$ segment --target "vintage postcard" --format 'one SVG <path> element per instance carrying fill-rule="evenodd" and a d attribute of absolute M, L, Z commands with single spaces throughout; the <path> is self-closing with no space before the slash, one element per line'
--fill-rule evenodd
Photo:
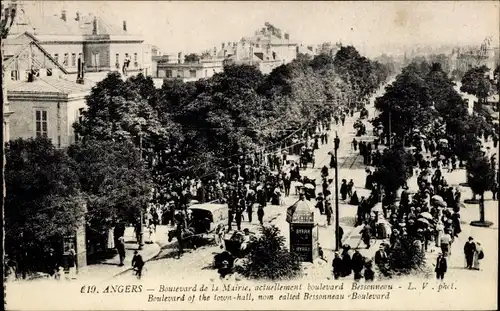
<path fill-rule="evenodd" d="M 500 6 L 497 1 L 327 1 L 36 1 L 6 0 L 1 2 L 2 124 L 5 310 L 496 310 L 498 285 L 499 170 Z"/>

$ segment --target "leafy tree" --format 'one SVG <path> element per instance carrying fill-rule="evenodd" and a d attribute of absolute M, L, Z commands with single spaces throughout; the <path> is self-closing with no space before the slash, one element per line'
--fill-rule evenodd
<path fill-rule="evenodd" d="M 79 181 L 75 171 L 75 163 L 61 150 L 56 149 L 50 140 L 46 138 L 38 138 L 34 139 L 18 139 L 9 142 L 6 147 L 6 182 L 7 195 L 5 201 L 5 218 L 6 248 L 7 252 L 20 252 L 21 248 L 27 250 L 42 249 L 54 241 L 60 242 L 61 238 L 67 235 L 73 235 L 81 222 L 85 211 L 83 198 L 79 190 Z M 28 271 L 40 258 L 36 257 L 32 263 L 26 263 Z"/>
<path fill-rule="evenodd" d="M 319 54 L 312 59 L 310 63 L 310 66 L 315 70 L 323 69 L 327 69 L 328 67 L 333 68 L 333 59 L 330 55 L 326 54 Z"/>
<path fill-rule="evenodd" d="M 380 164 L 374 174 L 374 177 L 383 187 L 386 196 L 392 199 L 388 201 L 394 201 L 397 190 L 402 187 L 410 176 L 410 170 L 413 160 L 412 156 L 400 147 L 395 147 L 397 148 L 385 149 L 380 161 Z"/>
<path fill-rule="evenodd" d="M 243 268 L 242 274 L 247 277 L 255 279 L 279 280 L 296 278 L 301 272 L 301 263 L 297 255 L 288 251 L 285 245 L 285 238 L 280 235 L 280 230 L 274 225 L 269 227 L 265 226 L 261 227 L 261 235 L 259 239 L 253 243 L 249 254 Z"/>
<path fill-rule="evenodd" d="M 405 274 L 409 274 L 413 272 L 424 272 L 426 262 L 425 258 L 425 254 L 415 241 L 414 237 L 408 235 L 400 237 L 398 242 L 388 251 L 388 271 L 380 271 L 390 275 L 394 274 L 398 275 Z"/>
<path fill-rule="evenodd" d="M 393 84 L 388 86 L 384 95 L 376 99 L 375 106 L 381 112 L 378 118 L 383 124 L 386 135 L 389 135 L 389 119 L 391 122 L 391 131 L 395 134 L 398 139 L 404 140 L 406 135 L 417 129 L 425 133 L 429 131 L 429 127 L 433 122 L 437 116 L 437 112 L 433 109 L 432 98 L 427 85 L 421 77 L 411 69 L 405 68 L 401 74 L 399 74 Z"/>
<path fill-rule="evenodd" d="M 491 84 L 487 76 L 488 71 L 489 73 L 489 68 L 485 66 L 475 67 L 467 71 L 463 77 L 461 81 L 461 91 L 475 96 L 478 98 L 480 104 L 485 103 L 488 96 L 489 96 L 491 89 Z"/>
<path fill-rule="evenodd" d="M 497 65 L 494 71 L 494 86 L 495 84 L 497 94 L 500 93 L 500 65 L 497 64 Z"/>
<path fill-rule="evenodd" d="M 69 147 L 68 154 L 77 164 L 77 177 L 81 185 L 81 189 L 87 196 L 87 223 L 96 230 L 100 231 L 105 230 L 121 222 L 133 223 L 139 220 L 140 209 L 145 208 L 151 188 L 151 180 L 149 172 L 140 158 L 139 152 L 127 141 L 114 141 L 108 140 L 102 141 L 93 139 L 80 142 Z"/>
<path fill-rule="evenodd" d="M 480 196 L 479 204 L 480 214 L 480 218 L 478 224 L 492 224 L 489 222 L 485 221 L 484 200 L 484 192 L 491 189 L 495 179 L 495 171 L 491 167 L 491 165 L 489 161 L 482 151 L 476 151 L 471 155 L 470 160 L 467 164 L 467 178 L 468 184 L 474 194 Z"/>

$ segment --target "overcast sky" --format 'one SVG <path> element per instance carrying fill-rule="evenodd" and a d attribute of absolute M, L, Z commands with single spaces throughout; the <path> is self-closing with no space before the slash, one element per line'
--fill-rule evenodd
<path fill-rule="evenodd" d="M 154 44 L 165 52 L 189 51 L 194 52 L 220 45 L 221 42 L 236 41 L 244 36 L 248 36 L 268 22 L 290 34 L 292 39 L 300 41 L 306 44 L 328 41 L 341 41 L 347 44 L 354 44 L 358 49 L 370 54 L 378 54 L 388 49 L 387 45 L 430 44 L 480 44 L 486 36 L 493 36 L 494 45 L 498 46 L 499 30 L 499 4 L 495 1 L 480 2 L 476 1 L 394 2 L 283 2 L 276 1 L 220 2 L 212 1 L 208 2 L 124 1 L 38 1 L 25 4 L 35 10 L 36 14 L 57 14 L 63 8 L 67 10 L 69 16 L 73 16 L 77 10 L 85 14 L 90 12 L 104 16 L 121 25 L 121 20 L 127 20 L 127 26 L 130 32 L 142 34 L 148 43 Z"/>

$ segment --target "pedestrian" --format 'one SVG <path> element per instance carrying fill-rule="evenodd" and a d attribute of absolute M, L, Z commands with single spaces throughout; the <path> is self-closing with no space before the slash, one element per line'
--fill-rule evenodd
<path fill-rule="evenodd" d="M 67 250 L 67 256 L 69 272 L 69 278 L 72 279 L 76 279 L 76 272 L 77 274 L 76 267 L 76 252 L 72 246 L 70 246 Z"/>
<path fill-rule="evenodd" d="M 354 273 L 354 279 L 355 281 L 359 281 L 362 277 L 361 273 L 363 269 L 363 267 L 365 263 L 364 257 L 358 252 L 360 251 L 356 249 L 352 257 L 352 269 Z"/>
<path fill-rule="evenodd" d="M 367 250 L 370 246 L 371 240 L 371 228 L 367 221 L 365 221 L 364 226 L 361 231 L 361 236 L 362 240 L 365 244 Z"/>
<path fill-rule="evenodd" d="M 337 252 L 335 252 L 334 258 L 332 264 L 334 279 L 337 280 L 339 279 L 342 274 L 342 271 L 343 263 L 339 253 Z"/>
<path fill-rule="evenodd" d="M 117 266 L 122 266 L 124 265 L 125 253 L 125 246 L 124 237 L 122 236 L 120 236 L 117 241 L 116 246 L 119 256 L 119 265 Z"/>
<path fill-rule="evenodd" d="M 243 211 L 240 207 L 236 207 L 235 215 L 235 219 L 238 231 L 241 231 L 242 213 Z"/>
<path fill-rule="evenodd" d="M 364 271 L 364 278 L 366 282 L 370 282 L 374 280 L 374 276 L 375 274 L 373 270 L 373 266 L 371 261 L 370 261 L 366 263 Z"/>
<path fill-rule="evenodd" d="M 142 275 L 142 271 L 145 264 L 145 263 L 142 257 L 138 252 L 137 249 L 135 252 L 134 250 L 134 255 L 132 261 L 132 267 L 135 272 L 135 275 L 139 278 L 137 279 L 141 279 Z"/>
<path fill-rule="evenodd" d="M 357 152 L 357 148 L 358 144 L 357 140 L 354 138 L 353 137 L 352 146 L 354 151 Z"/>
<path fill-rule="evenodd" d="M 444 278 L 444 276 L 447 271 L 447 260 L 444 254 L 443 253 L 439 253 L 437 258 L 435 267 L 436 277 L 439 280 L 443 280 Z"/>
<path fill-rule="evenodd" d="M 259 204 L 257 214 L 259 223 L 262 225 L 263 225 L 264 210 L 264 206 L 263 206 Z"/>
<path fill-rule="evenodd" d="M 491 186 L 492 198 L 493 200 L 497 200 L 498 192 L 498 183 L 494 180 Z"/>
<path fill-rule="evenodd" d="M 330 157 L 330 168 L 335 168 L 336 166 L 336 162 L 337 164 L 334 154 L 331 154 Z"/>
<path fill-rule="evenodd" d="M 316 200 L 317 200 L 316 207 L 317 208 L 319 209 L 321 215 L 325 214 L 324 213 L 324 204 L 323 193 L 319 193 L 319 194 Z"/>
<path fill-rule="evenodd" d="M 441 237 L 440 244 L 441 250 L 444 257 L 448 257 L 450 249 L 450 246 L 452 238 L 450 234 L 445 229 L 445 231 Z"/>
<path fill-rule="evenodd" d="M 331 224 L 331 217 L 333 213 L 331 201 L 330 199 L 326 200 L 325 201 L 325 213 L 327 221 L 327 225 L 330 226 Z"/>
<path fill-rule="evenodd" d="M 47 266 L 47 270 L 48 274 L 52 277 L 54 277 L 57 272 L 59 265 L 58 266 L 58 261 L 54 253 L 54 249 L 52 248 L 50 248 L 46 259 L 45 262 Z"/>
<path fill-rule="evenodd" d="M 343 248 L 342 259 L 342 277 L 345 277 L 350 275 L 352 271 L 352 268 L 351 257 L 349 254 L 350 246 L 346 245 L 345 244 Z"/>
<path fill-rule="evenodd" d="M 353 194 L 354 184 L 353 179 L 350 179 L 349 183 L 347 185 L 347 193 L 350 198 Z"/>
<path fill-rule="evenodd" d="M 477 241 L 475 242 L 476 246 L 476 250 L 474 254 L 473 267 L 473 269 L 478 270 L 480 270 L 480 262 L 484 257 L 484 253 L 481 244 Z"/>
<path fill-rule="evenodd" d="M 342 179 L 342 184 L 340 188 L 341 198 L 345 201 L 347 197 L 348 191 L 348 187 L 346 182 L 348 182 L 344 179 Z"/>
<path fill-rule="evenodd" d="M 476 252 L 476 244 L 472 237 L 469 237 L 467 242 L 465 243 L 464 248 L 464 252 L 466 263 L 466 268 L 468 269 L 472 269 L 473 267 L 474 256 Z"/>

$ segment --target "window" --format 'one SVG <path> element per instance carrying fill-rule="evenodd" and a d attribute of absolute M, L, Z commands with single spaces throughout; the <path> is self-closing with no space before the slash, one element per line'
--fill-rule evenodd
<path fill-rule="evenodd" d="M 69 60 L 69 55 L 70 54 L 66 53 L 65 52 L 63 62 L 63 66 L 68 66 L 69 62 L 68 64 Z"/>
<path fill-rule="evenodd" d="M 190 70 L 189 72 L 190 78 L 196 78 L 196 70 Z"/>
<path fill-rule="evenodd" d="M 206 69 L 205 72 L 205 77 L 208 77 L 208 73 Z"/>
<path fill-rule="evenodd" d="M 138 54 L 136 53 L 134 53 L 134 66 L 137 67 L 138 67 Z"/>
<path fill-rule="evenodd" d="M 117 52 L 115 55 L 115 66 L 118 70 L 120 68 L 119 55 Z"/>
<path fill-rule="evenodd" d="M 43 110 L 36 110 L 35 113 L 35 121 L 36 127 L 35 131 L 36 137 L 47 137 L 48 135 L 48 124 L 47 111 Z"/>
<path fill-rule="evenodd" d="M 76 53 L 72 53 L 71 61 L 71 65 L 72 67 L 76 67 Z"/>
<path fill-rule="evenodd" d="M 19 72 L 16 70 L 12 70 L 11 73 L 11 80 L 13 81 L 17 81 L 19 78 Z"/>
<path fill-rule="evenodd" d="M 166 78 L 172 78 L 173 77 L 172 70 L 166 70 Z"/>
<path fill-rule="evenodd" d="M 54 60 L 59 63 L 59 54 L 54 54 Z"/>
<path fill-rule="evenodd" d="M 77 118 L 79 123 L 80 121 L 80 124 L 83 120 L 83 116 L 84 108 L 80 108 L 78 109 L 78 113 Z"/>

